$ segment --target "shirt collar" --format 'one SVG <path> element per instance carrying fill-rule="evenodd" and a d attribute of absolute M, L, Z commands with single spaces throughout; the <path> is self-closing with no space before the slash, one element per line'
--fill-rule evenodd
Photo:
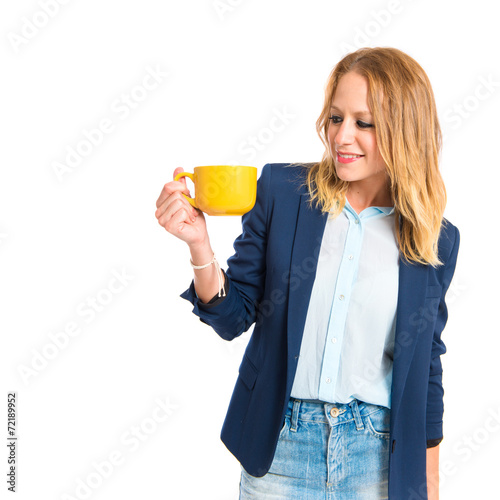
<path fill-rule="evenodd" d="M 371 206 L 366 208 L 359 214 L 353 209 L 346 196 L 344 210 L 348 210 L 353 215 L 358 218 L 363 218 L 370 217 L 374 215 L 382 214 L 387 216 L 394 213 L 394 207 L 387 207 Z"/>

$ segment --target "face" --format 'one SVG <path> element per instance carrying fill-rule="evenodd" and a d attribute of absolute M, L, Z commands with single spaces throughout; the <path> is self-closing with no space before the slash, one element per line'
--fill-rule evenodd
<path fill-rule="evenodd" d="M 368 185 L 375 187 L 387 184 L 386 165 L 380 154 L 377 144 L 373 118 L 368 105 L 368 83 L 366 78 L 352 71 L 342 76 L 339 82 L 332 103 L 329 122 L 328 135 L 330 150 L 335 162 L 336 171 L 339 178 L 358 185 Z"/>

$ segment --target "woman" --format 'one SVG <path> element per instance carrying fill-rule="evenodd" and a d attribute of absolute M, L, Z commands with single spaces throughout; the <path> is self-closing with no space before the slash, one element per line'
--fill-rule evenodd
<path fill-rule="evenodd" d="M 444 298 L 454 272 L 459 244 L 459 231 L 443 217 L 447 194 L 438 168 L 441 135 L 431 86 L 423 69 L 409 56 L 393 48 L 364 48 L 346 56 L 334 67 L 327 84 L 324 106 L 316 127 L 326 149 L 321 162 L 312 164 L 267 164 L 259 175 L 256 206 L 242 218 L 243 232 L 236 240 L 226 273 L 220 270 L 210 245 L 203 214 L 192 208 L 182 194 L 188 194 L 185 182 L 166 183 L 157 202 L 156 216 L 162 227 L 188 244 L 195 276 L 190 288 L 180 295 L 194 304 L 193 312 L 228 341 L 255 325 L 242 362 L 220 438 L 241 463 L 240 498 L 438 499 L 438 446 L 442 438 L 443 392 L 440 356 L 446 349 L 440 337 L 448 316 Z"/>

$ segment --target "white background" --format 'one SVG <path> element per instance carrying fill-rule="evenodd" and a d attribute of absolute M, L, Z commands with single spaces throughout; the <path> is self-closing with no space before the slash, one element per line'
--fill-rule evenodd
<path fill-rule="evenodd" d="M 314 124 L 322 106 L 324 85 L 334 64 L 347 52 L 361 46 L 394 46 L 408 53 L 424 67 L 432 82 L 446 139 L 441 164 L 448 192 L 447 217 L 461 230 L 461 246 L 455 277 L 448 295 L 449 320 L 443 336 L 449 352 L 443 357 L 445 391 L 445 438 L 441 446 L 441 499 L 490 498 L 498 494 L 498 447 L 500 443 L 500 411 L 498 355 L 498 273 L 494 205 L 497 200 L 500 73 L 498 55 L 497 17 L 486 0 L 445 2 L 392 0 L 355 2 L 276 0 L 167 1 L 149 0 L 48 0 L 45 15 L 42 0 L 3 1 L 0 14 L 2 75 L 0 96 L 2 180 L 0 184 L 1 422 L 6 435 L 7 391 L 18 392 L 18 499 L 121 498 L 230 500 L 238 497 L 239 465 L 218 436 L 250 331 L 229 344 L 191 314 L 192 305 L 178 296 L 192 280 L 187 247 L 159 226 L 154 215 L 156 198 L 176 167 L 231 163 L 261 166 L 270 162 L 317 161 L 323 152 Z M 207 218 L 213 247 L 223 268 L 241 228 L 239 217 Z M 87 155 L 76 165 L 58 176 L 53 165 L 65 163 L 69 148 L 79 148 Z M 85 133 L 97 128 L 104 118 L 108 128 L 99 142 L 85 149 Z M 290 115 L 282 129 L 271 137 L 264 131 L 277 113 Z M 80 331 L 58 349 L 53 341 L 73 322 Z M 1 493 L 6 493 L 7 450 L 3 437 Z M 157 72 L 156 88 L 140 88 L 149 70 Z M 120 291 L 106 291 L 114 273 L 124 276 Z M 106 303 L 91 318 L 87 301 L 94 297 Z M 251 150 L 247 138 L 260 135 L 266 142 Z M 142 426 L 142 442 L 131 435 Z M 158 407 L 158 398 L 164 401 L 168 412 Z M 114 467 L 102 465 L 120 456 Z"/>

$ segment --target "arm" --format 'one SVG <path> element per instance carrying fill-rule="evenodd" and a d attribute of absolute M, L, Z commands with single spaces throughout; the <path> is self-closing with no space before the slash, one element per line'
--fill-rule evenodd
<path fill-rule="evenodd" d="M 194 273 L 194 286 L 198 297 L 203 303 L 207 303 L 211 300 L 213 296 L 219 292 L 219 280 L 218 273 L 223 273 L 213 264 L 202 269 L 193 269 Z M 201 266 L 211 262 L 214 255 L 207 233 L 205 240 L 198 244 L 193 244 L 189 245 L 191 256 L 191 262 L 197 266 Z"/>
<path fill-rule="evenodd" d="M 427 477 L 427 486 L 428 500 L 439 500 L 439 445 L 434 447 L 427 449 L 427 463 L 426 467 Z"/>
<path fill-rule="evenodd" d="M 441 334 L 447 321 L 447 307 L 445 301 L 445 296 L 454 274 L 460 241 L 459 231 L 455 228 L 454 233 L 455 237 L 449 257 L 445 262 L 442 279 L 443 287 L 435 324 L 432 346 L 427 403 L 426 433 L 427 441 L 427 487 L 429 500 L 439 500 L 439 444 L 443 438 L 443 397 L 444 393 L 442 383 L 442 366 L 440 356 L 447 351 L 441 338 Z"/>
<path fill-rule="evenodd" d="M 182 293 L 181 297 L 191 302 L 194 306 L 193 313 L 199 317 L 201 321 L 209 325 L 225 340 L 231 340 L 245 331 L 255 322 L 258 305 L 263 296 L 266 271 L 266 258 L 268 214 L 268 208 L 270 201 L 271 165 L 264 165 L 257 184 L 257 197 L 256 202 L 252 210 L 242 216 L 242 233 L 234 242 L 235 253 L 228 260 L 226 295 L 223 300 L 218 300 L 208 306 L 198 296 L 198 286 L 194 280 L 189 289 Z M 218 290 L 213 291 L 203 298 L 209 300 Z"/>
<path fill-rule="evenodd" d="M 442 293 L 438 303 L 436 302 L 438 308 L 434 328 L 429 375 L 426 416 L 426 431 L 427 447 L 430 448 L 439 444 L 443 437 L 443 416 L 444 410 L 443 403 L 442 366 L 440 356 L 446 352 L 446 348 L 441 336 L 443 330 L 447 321 L 448 314 L 445 300 L 445 296 L 454 274 L 460 241 L 459 230 L 455 228 L 451 235 L 454 239 L 450 254 L 441 270 Z"/>

